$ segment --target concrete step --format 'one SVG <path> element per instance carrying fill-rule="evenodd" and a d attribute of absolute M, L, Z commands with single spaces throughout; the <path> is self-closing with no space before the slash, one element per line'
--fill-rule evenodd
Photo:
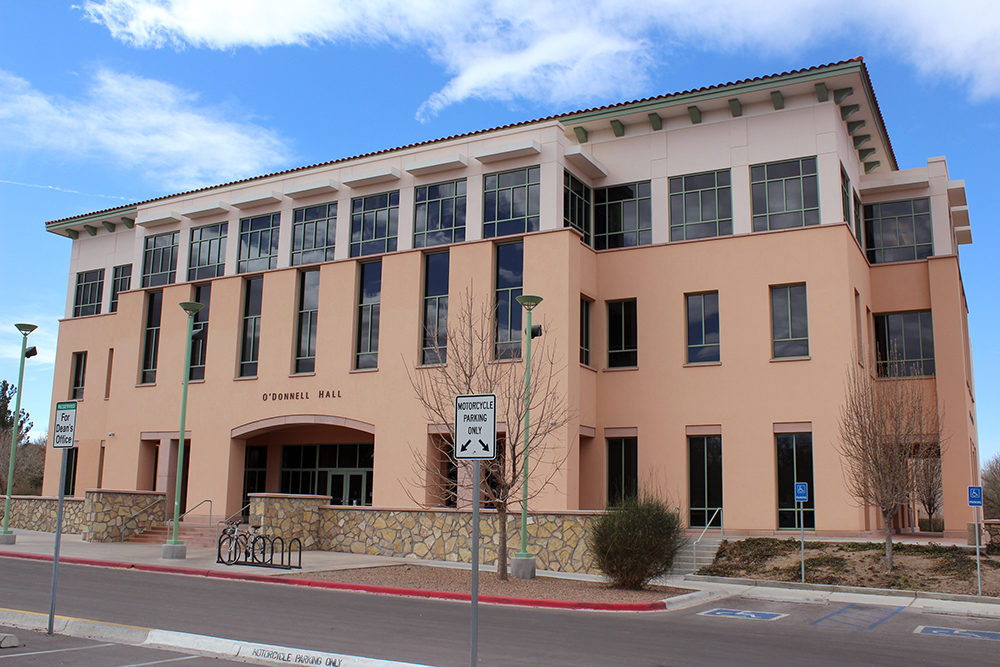
<path fill-rule="evenodd" d="M 672 573 L 677 574 L 687 574 L 692 573 L 705 566 L 709 565 L 713 562 L 719 546 L 724 538 L 720 531 L 710 531 L 701 536 L 697 546 L 697 559 L 695 555 L 695 540 L 699 539 L 701 530 L 687 532 L 688 541 L 675 558 Z"/>
<path fill-rule="evenodd" d="M 182 523 L 178 528 L 178 538 L 186 545 L 192 547 L 214 547 L 217 543 L 217 536 L 215 528 L 206 526 L 186 525 Z M 172 525 L 162 525 L 153 527 L 131 537 L 129 541 L 134 543 L 165 544 L 172 535 Z"/>

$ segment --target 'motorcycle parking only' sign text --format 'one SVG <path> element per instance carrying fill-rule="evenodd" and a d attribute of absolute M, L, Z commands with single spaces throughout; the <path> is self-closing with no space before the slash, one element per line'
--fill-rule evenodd
<path fill-rule="evenodd" d="M 455 459 L 460 460 L 493 460 L 496 456 L 496 397 L 493 393 L 483 395 L 464 395 L 456 396 L 455 427 Z"/>

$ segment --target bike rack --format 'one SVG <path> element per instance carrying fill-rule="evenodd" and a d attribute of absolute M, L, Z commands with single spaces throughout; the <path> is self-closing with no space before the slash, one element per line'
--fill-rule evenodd
<path fill-rule="evenodd" d="M 286 548 L 284 539 L 279 536 L 254 535 L 246 533 L 237 533 L 235 547 L 229 545 L 234 536 L 224 532 L 219 538 L 217 550 L 217 563 L 229 565 L 241 565 L 285 569 L 301 569 L 301 557 L 302 545 L 300 538 L 291 538 Z M 297 553 L 297 562 L 293 565 L 293 556 Z M 279 562 L 274 562 L 276 554 Z M 222 548 L 225 541 L 226 549 Z"/>

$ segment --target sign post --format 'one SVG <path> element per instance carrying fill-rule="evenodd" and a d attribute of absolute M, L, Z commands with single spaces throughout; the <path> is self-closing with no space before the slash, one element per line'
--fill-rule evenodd
<path fill-rule="evenodd" d="M 56 407 L 52 445 L 54 449 L 62 449 L 61 469 L 57 510 L 57 517 L 53 563 L 53 570 L 51 587 L 47 634 L 51 636 L 53 634 L 58 571 L 67 469 L 67 451 L 75 446 L 75 431 L 77 402 L 73 401 L 57 402 Z"/>
<path fill-rule="evenodd" d="M 479 574 L 479 542 L 480 476 L 481 461 L 496 459 L 496 398 L 494 394 L 456 396 L 455 429 L 455 460 L 460 461 L 471 461 L 473 470 L 472 501 L 472 550 L 471 595 L 471 667 L 476 667 L 478 662 L 478 596 Z"/>
<path fill-rule="evenodd" d="M 978 594 L 982 596 L 981 577 L 980 550 L 980 533 L 979 508 L 983 506 L 983 490 L 981 486 L 968 486 L 968 505 L 975 508 L 975 523 L 976 543 L 977 565 Z"/>
<path fill-rule="evenodd" d="M 795 501 L 798 506 L 799 513 L 800 533 L 801 567 L 801 582 L 805 582 L 804 536 L 804 503 L 808 501 L 808 482 L 795 482 L 794 487 Z"/>

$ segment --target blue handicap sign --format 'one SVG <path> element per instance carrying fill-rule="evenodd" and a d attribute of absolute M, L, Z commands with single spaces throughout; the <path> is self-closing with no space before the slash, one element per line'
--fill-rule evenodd
<path fill-rule="evenodd" d="M 983 507 L 983 490 L 981 486 L 968 486 L 968 505 L 971 507 Z"/>
<path fill-rule="evenodd" d="M 757 620 L 772 621 L 787 616 L 787 614 L 749 610 L 740 610 L 732 609 L 718 608 L 709 611 L 701 612 L 697 615 L 708 616 L 735 618 L 750 620 Z"/>
<path fill-rule="evenodd" d="M 947 636 L 963 638 L 986 640 L 1000 641 L 1000 632 L 995 632 L 979 630 L 958 629 L 926 626 L 918 626 L 913 633 L 928 635 Z"/>
<path fill-rule="evenodd" d="M 794 486 L 795 502 L 808 502 L 808 482 L 796 482 Z"/>

